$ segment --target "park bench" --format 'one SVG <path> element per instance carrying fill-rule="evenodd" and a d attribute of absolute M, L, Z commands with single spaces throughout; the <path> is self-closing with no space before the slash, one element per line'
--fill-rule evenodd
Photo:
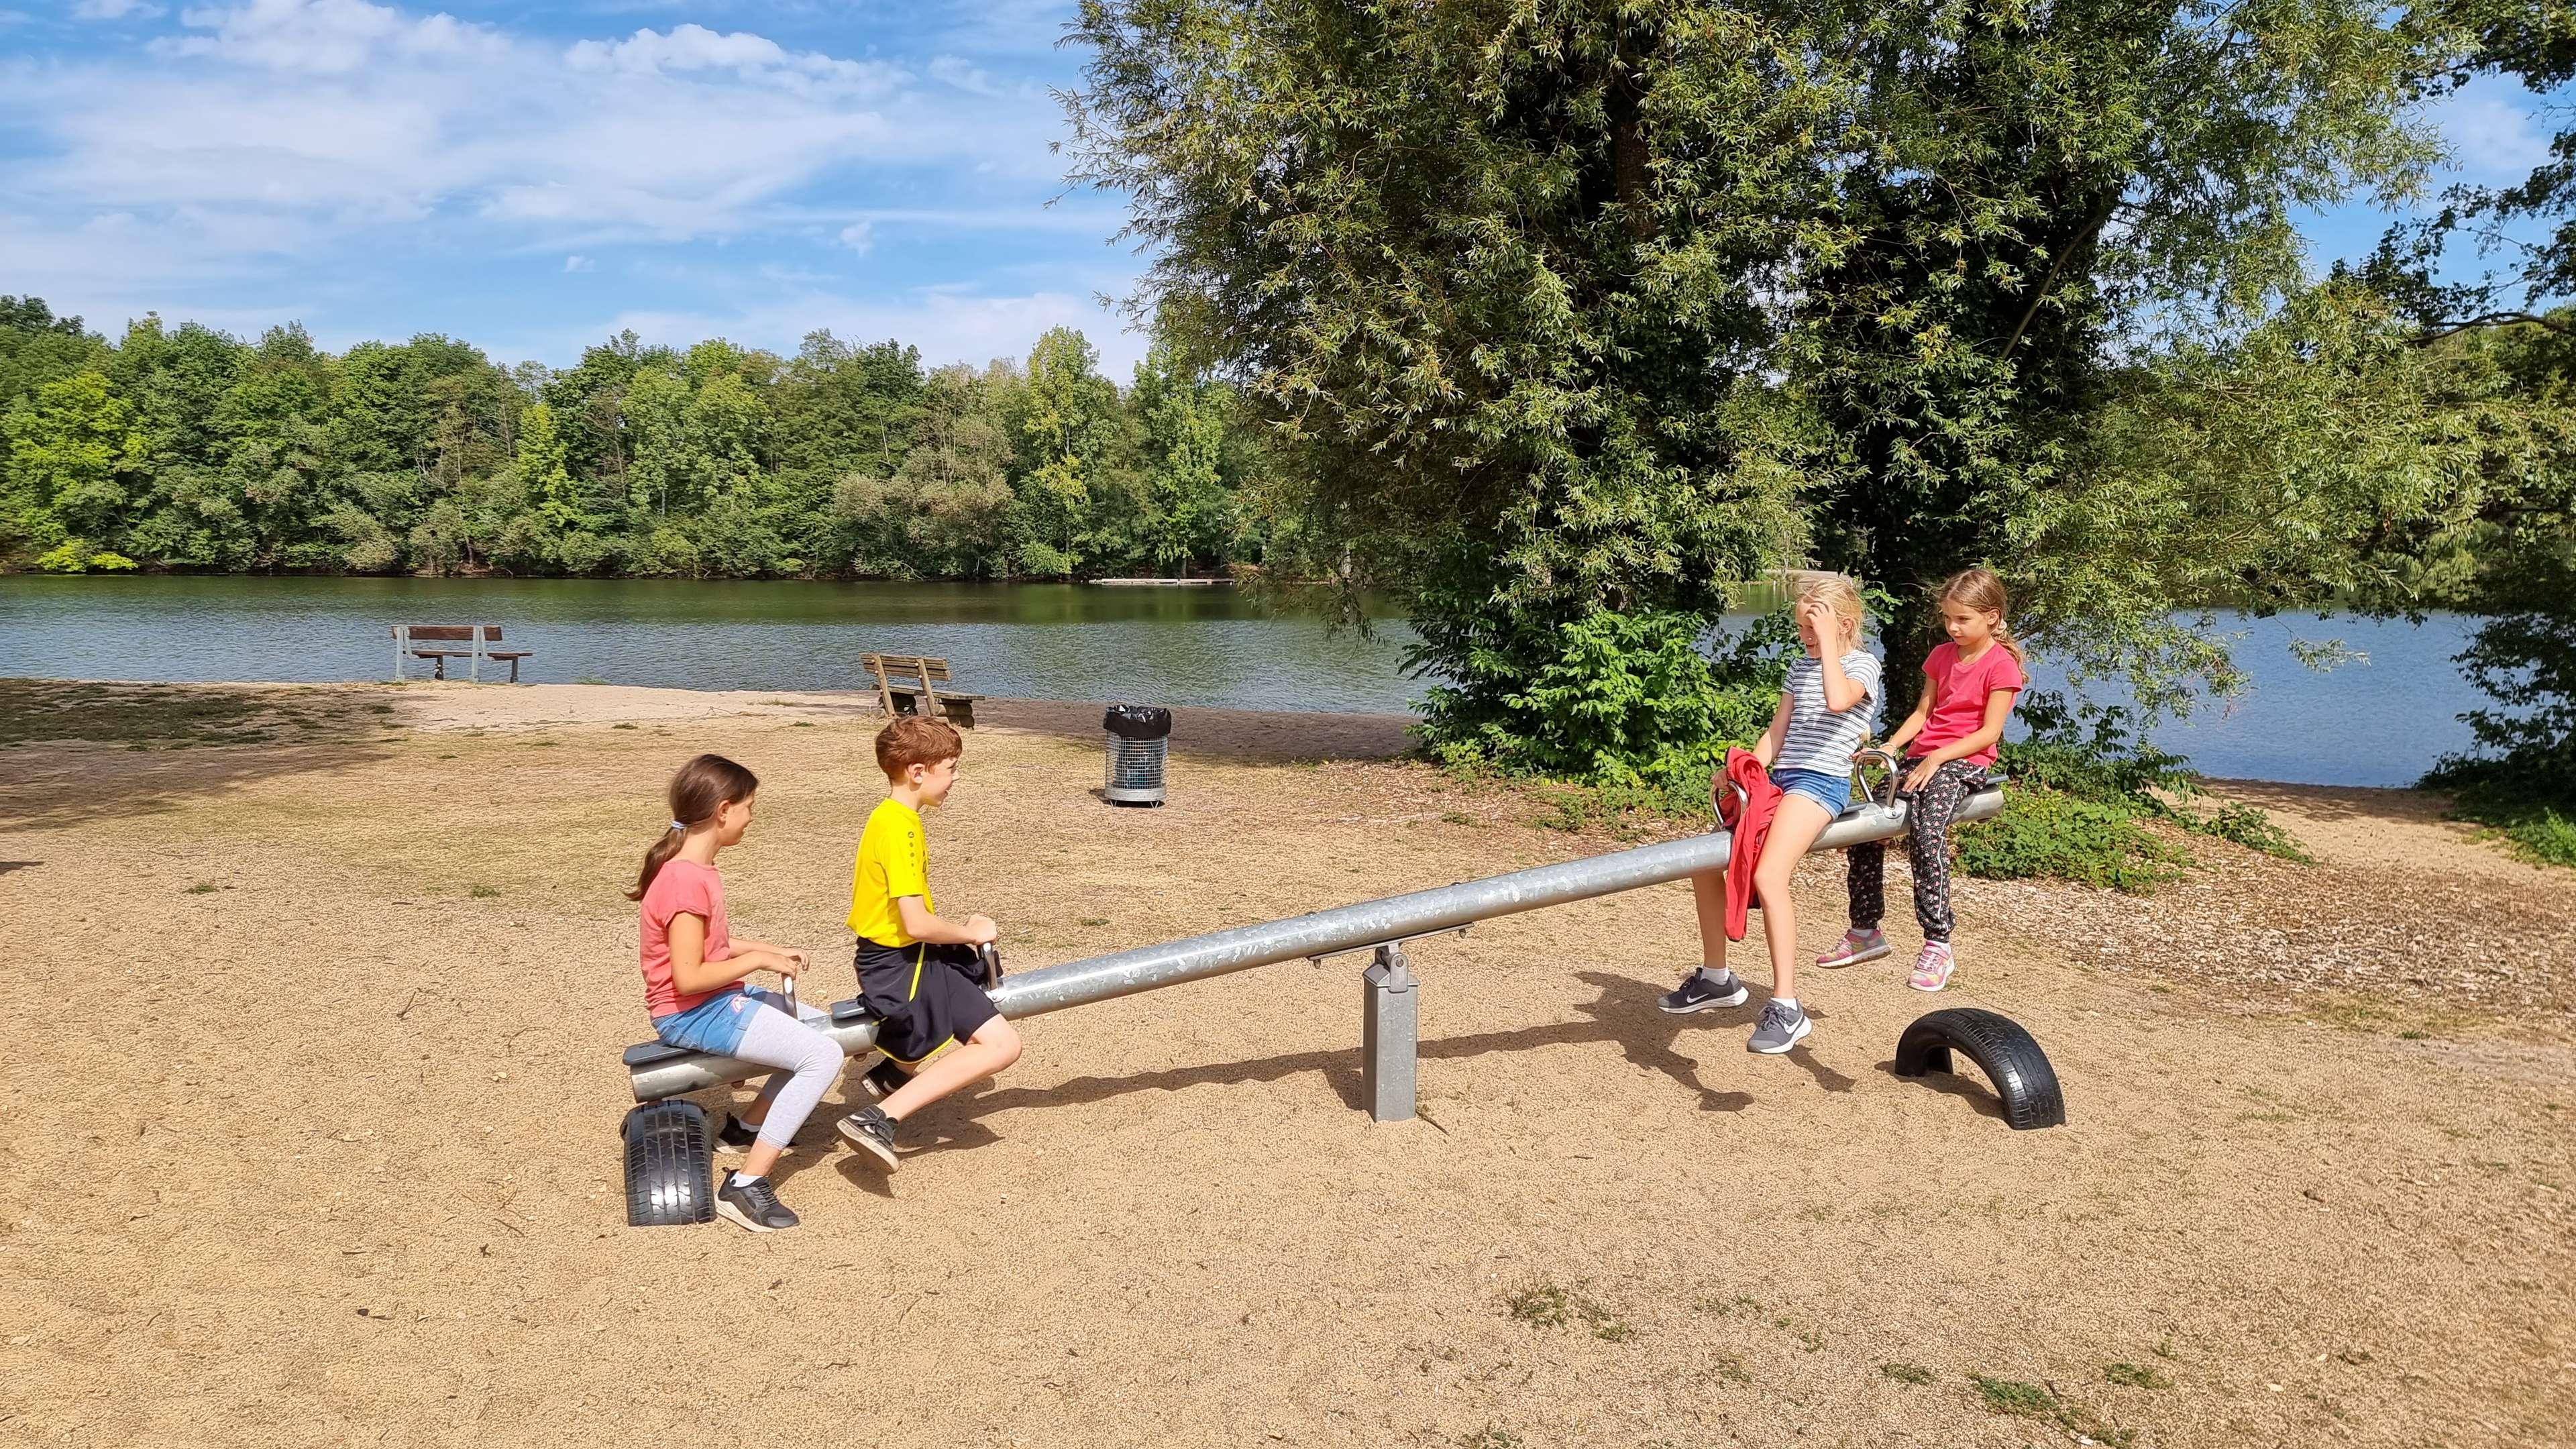
<path fill-rule="evenodd" d="M 482 661 L 507 662 L 510 683 L 518 682 L 519 660 L 533 655 L 531 650 L 500 650 L 487 647 L 502 641 L 503 631 L 500 625 L 400 625 L 391 626 L 395 645 L 395 679 L 406 678 L 407 658 L 427 659 L 433 663 L 433 678 L 444 679 L 448 659 L 470 660 L 469 677 L 479 682 Z"/>
<path fill-rule="evenodd" d="M 946 658 L 870 653 L 861 654 L 861 665 L 872 677 L 887 715 L 942 714 L 959 729 L 974 728 L 973 703 L 987 697 L 979 694 L 942 688 L 952 677 Z"/>

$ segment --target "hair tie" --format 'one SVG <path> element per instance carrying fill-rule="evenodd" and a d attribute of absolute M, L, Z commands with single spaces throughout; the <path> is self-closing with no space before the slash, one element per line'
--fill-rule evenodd
<path fill-rule="evenodd" d="M 677 819 L 673 819 L 668 822 L 670 829 L 684 832 L 690 827 L 684 822 Z"/>

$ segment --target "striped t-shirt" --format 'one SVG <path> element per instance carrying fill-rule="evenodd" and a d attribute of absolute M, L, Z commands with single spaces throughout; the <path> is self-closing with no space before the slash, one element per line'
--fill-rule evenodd
<path fill-rule="evenodd" d="M 1872 733 L 1882 696 L 1880 660 L 1858 649 L 1841 656 L 1840 663 L 1845 676 L 1865 690 L 1863 698 L 1841 714 L 1830 711 L 1826 705 L 1821 658 L 1802 653 L 1790 662 L 1784 687 L 1792 702 L 1783 742 L 1772 770 L 1805 769 L 1836 776 L 1848 775 L 1852 767 L 1851 756 Z"/>

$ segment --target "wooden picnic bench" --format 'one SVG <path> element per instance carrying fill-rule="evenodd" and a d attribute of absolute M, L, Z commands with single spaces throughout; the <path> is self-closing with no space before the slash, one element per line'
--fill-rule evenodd
<path fill-rule="evenodd" d="M 959 729 L 974 728 L 973 703 L 987 696 L 940 687 L 953 678 L 946 658 L 863 653 L 860 662 L 873 679 L 886 715 L 942 714 Z"/>
<path fill-rule="evenodd" d="M 448 659 L 470 660 L 470 678 L 479 682 L 481 663 L 485 660 L 508 663 L 510 683 L 518 682 L 519 660 L 533 655 L 531 650 L 497 650 L 486 646 L 503 641 L 503 628 L 498 625 L 392 625 L 395 648 L 396 679 L 404 678 L 408 657 L 432 661 L 435 679 L 444 679 Z"/>

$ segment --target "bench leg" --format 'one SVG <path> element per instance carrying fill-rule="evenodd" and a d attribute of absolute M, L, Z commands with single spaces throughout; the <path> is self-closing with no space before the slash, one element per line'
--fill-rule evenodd
<path fill-rule="evenodd" d="M 433 658 L 434 678 L 444 680 L 445 657 L 442 655 Z"/>
<path fill-rule="evenodd" d="M 515 685 L 518 681 L 519 659 L 513 658 L 508 661 L 510 675 L 509 682 Z"/>

